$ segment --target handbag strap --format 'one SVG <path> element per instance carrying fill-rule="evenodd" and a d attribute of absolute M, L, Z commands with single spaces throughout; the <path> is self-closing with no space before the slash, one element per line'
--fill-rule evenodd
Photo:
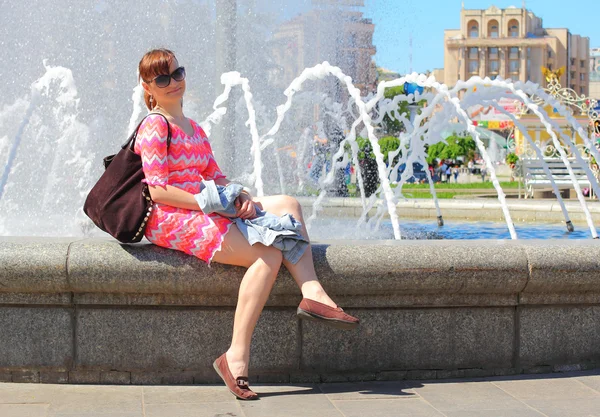
<path fill-rule="evenodd" d="M 134 130 L 128 139 L 127 142 L 122 145 L 122 149 L 129 147 L 132 151 L 134 150 L 135 142 L 139 129 L 147 117 L 153 114 L 159 115 L 163 117 L 166 121 L 168 130 L 167 143 L 167 150 L 170 146 L 171 142 L 171 128 L 170 124 L 167 119 L 162 113 L 156 112 L 151 112 L 142 119 L 138 125 Z"/>

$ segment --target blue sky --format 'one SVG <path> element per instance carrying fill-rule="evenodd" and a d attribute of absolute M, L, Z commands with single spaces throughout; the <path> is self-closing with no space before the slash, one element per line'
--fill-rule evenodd
<path fill-rule="evenodd" d="M 444 52 L 443 39 L 444 29 L 458 29 L 460 25 L 461 0 L 365 0 L 364 14 L 365 18 L 372 18 L 375 25 L 374 42 L 377 48 L 375 59 L 377 65 L 402 73 L 408 73 L 410 68 L 409 53 L 409 39 L 411 32 L 413 37 L 413 71 L 422 72 L 443 67 Z M 590 47 L 600 47 L 600 2 L 596 0 L 571 0 L 567 2 L 559 2 L 555 0 L 530 0 L 526 2 L 527 8 L 542 19 L 545 27 L 554 28 L 568 28 L 572 33 L 590 37 Z M 465 0 L 465 9 L 486 9 L 493 5 L 503 9 L 512 6 L 521 7 L 523 0 L 503 0 L 499 1 Z M 547 5 L 561 4 L 555 9 Z"/>

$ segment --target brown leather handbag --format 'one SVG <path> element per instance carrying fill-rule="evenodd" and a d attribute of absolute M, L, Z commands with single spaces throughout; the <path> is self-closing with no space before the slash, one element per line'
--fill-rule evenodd
<path fill-rule="evenodd" d="M 143 238 L 147 222 L 152 211 L 152 201 L 147 184 L 143 183 L 144 176 L 141 157 L 134 152 L 135 141 L 140 127 L 144 120 L 142 120 L 118 153 L 104 158 L 105 171 L 89 193 L 86 199 L 83 209 L 86 214 L 94 223 L 99 228 L 123 243 L 137 243 Z M 167 122 L 168 129 L 167 148 L 171 145 L 171 128 L 165 116 L 159 113 L 148 113 L 150 114 L 160 114 Z"/>

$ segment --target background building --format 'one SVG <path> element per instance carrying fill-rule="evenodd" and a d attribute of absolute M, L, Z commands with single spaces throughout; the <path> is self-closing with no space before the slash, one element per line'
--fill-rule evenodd
<path fill-rule="evenodd" d="M 326 61 L 341 68 L 344 73 L 352 78 L 354 85 L 364 93 L 373 89 L 377 79 L 377 72 L 372 58 L 376 51 L 373 41 L 374 25 L 371 19 L 363 18 L 363 13 L 355 9 L 364 4 L 362 0 L 341 2 L 349 8 L 336 3 L 336 8 L 323 7 L 301 14 L 279 26 L 274 33 L 274 46 L 273 50 L 274 60 L 280 67 L 280 72 L 277 76 L 277 83 L 285 89 L 304 69 Z"/>
<path fill-rule="evenodd" d="M 600 48 L 595 48 L 590 51 L 590 85 L 589 96 L 599 101 L 600 101 Z"/>
<path fill-rule="evenodd" d="M 494 78 L 498 76 L 508 79 L 535 82 L 545 86 L 545 81 L 540 68 L 544 66 L 555 70 L 564 66 L 565 71 L 560 80 L 562 86 L 571 88 L 579 94 L 589 95 L 589 63 L 590 57 L 589 38 L 573 34 L 566 28 L 552 29 L 543 27 L 542 20 L 526 8 L 512 7 L 503 10 L 493 6 L 485 10 L 461 10 L 461 24 L 460 29 L 445 30 L 445 51 L 443 77 L 442 81 L 451 87 L 459 80 L 466 80 L 473 76 L 477 76 Z M 435 70 L 436 77 L 442 76 L 442 70 Z"/>

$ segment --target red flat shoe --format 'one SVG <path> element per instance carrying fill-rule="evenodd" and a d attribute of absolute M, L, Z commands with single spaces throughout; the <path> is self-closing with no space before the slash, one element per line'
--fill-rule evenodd
<path fill-rule="evenodd" d="M 258 395 L 256 393 L 249 389 L 247 377 L 242 377 L 234 378 L 230 371 L 227 361 L 225 353 L 214 361 L 213 366 L 215 370 L 225 383 L 230 392 L 236 396 L 239 400 L 254 400 L 258 399 Z"/>
<path fill-rule="evenodd" d="M 345 313 L 340 307 L 334 308 L 331 307 L 319 302 L 305 298 L 303 298 L 297 309 L 297 316 L 302 319 L 307 319 L 316 321 L 320 321 L 324 323 L 340 329 L 352 329 L 357 327 L 359 323 L 359 319 Z"/>

